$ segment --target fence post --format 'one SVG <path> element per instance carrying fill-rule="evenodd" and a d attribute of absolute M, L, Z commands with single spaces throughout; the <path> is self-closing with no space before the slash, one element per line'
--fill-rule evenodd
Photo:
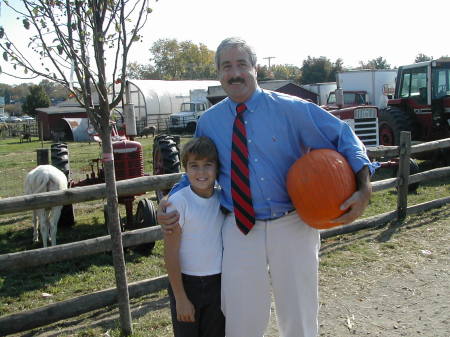
<path fill-rule="evenodd" d="M 400 141 L 399 150 L 400 156 L 398 174 L 398 180 L 397 189 L 398 193 L 397 206 L 397 219 L 402 220 L 406 217 L 407 205 L 408 190 L 409 176 L 410 163 L 411 143 L 411 133 L 407 131 L 402 131 L 400 134 Z"/>
<path fill-rule="evenodd" d="M 37 165 L 44 165 L 49 164 L 49 149 L 45 148 L 41 149 L 38 149 L 36 150 L 37 154 Z"/>

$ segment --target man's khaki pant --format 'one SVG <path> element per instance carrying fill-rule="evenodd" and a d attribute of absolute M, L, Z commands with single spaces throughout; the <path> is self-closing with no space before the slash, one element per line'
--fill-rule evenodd
<path fill-rule="evenodd" d="M 303 223 L 295 212 L 277 219 L 268 221 L 258 221 L 248 235 L 244 235 L 235 224 L 234 213 L 229 214 L 224 222 L 223 233 L 224 253 L 222 271 L 222 307 L 226 320 L 226 337 L 262 337 L 267 326 L 270 316 L 271 288 L 274 294 L 280 337 L 316 337 L 318 332 L 318 253 L 320 246 L 320 236 L 318 231 Z"/>

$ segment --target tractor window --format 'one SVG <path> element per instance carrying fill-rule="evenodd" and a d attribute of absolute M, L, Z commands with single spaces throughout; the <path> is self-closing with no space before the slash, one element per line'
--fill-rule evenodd
<path fill-rule="evenodd" d="M 355 93 L 344 93 L 344 104 L 351 105 L 355 104 Z"/>
<path fill-rule="evenodd" d="M 450 95 L 450 69 L 440 68 L 434 68 L 433 71 L 433 90 L 432 97 L 433 99 L 437 99 L 443 97 L 447 95 Z"/>
<path fill-rule="evenodd" d="M 357 101 L 355 103 L 359 105 L 365 105 L 366 103 L 365 99 L 365 95 L 363 94 L 356 94 L 355 100 Z"/>
<path fill-rule="evenodd" d="M 336 104 L 336 98 L 335 93 L 331 92 L 333 93 L 330 93 L 327 101 L 327 104 Z"/>
<path fill-rule="evenodd" d="M 402 76 L 402 84 L 400 97 L 409 97 L 410 83 L 411 74 L 409 73 L 403 73 Z"/>
<path fill-rule="evenodd" d="M 427 102 L 427 77 L 426 70 L 425 68 L 423 69 L 418 69 L 421 71 L 412 73 L 411 81 L 410 96 L 415 99 L 418 103 L 422 104 L 426 104 Z"/>
<path fill-rule="evenodd" d="M 426 91 L 427 84 L 426 77 L 427 79 L 426 72 L 421 72 L 419 73 L 414 73 L 412 74 L 411 83 L 410 96 L 420 96 L 422 91 L 424 91 L 422 88 L 426 88 L 425 89 L 425 93 Z"/>

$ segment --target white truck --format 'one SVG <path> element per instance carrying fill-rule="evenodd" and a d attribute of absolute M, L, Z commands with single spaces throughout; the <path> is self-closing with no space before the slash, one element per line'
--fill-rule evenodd
<path fill-rule="evenodd" d="M 359 105 L 370 105 L 375 106 L 381 110 L 386 108 L 388 99 L 392 97 L 395 91 L 395 81 L 397 73 L 397 70 L 393 69 L 394 70 L 355 70 L 336 73 L 336 81 L 337 87 L 343 90 L 344 94 L 344 107 Z M 331 92 L 327 101 L 327 105 L 331 110 L 336 104 L 336 97 L 334 92 Z"/>
<path fill-rule="evenodd" d="M 317 94 L 318 101 L 317 102 L 318 105 L 325 105 L 329 96 L 330 93 L 335 91 L 337 88 L 336 82 L 322 82 L 324 83 L 305 84 L 300 86 L 303 88 Z"/>
<path fill-rule="evenodd" d="M 181 103 L 181 107 L 179 112 L 174 113 L 170 115 L 169 120 L 169 130 L 173 132 L 185 131 L 189 133 L 193 133 L 196 129 L 197 121 L 200 117 L 211 105 L 207 98 L 207 90 L 201 89 L 194 89 L 190 91 L 190 101 Z"/>

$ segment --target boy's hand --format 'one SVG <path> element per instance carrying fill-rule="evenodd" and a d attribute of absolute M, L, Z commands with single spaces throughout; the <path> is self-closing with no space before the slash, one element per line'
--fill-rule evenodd
<path fill-rule="evenodd" d="M 178 222 L 179 220 L 179 214 L 176 210 L 166 213 L 166 208 L 172 204 L 166 200 L 162 200 L 159 205 L 157 211 L 157 218 L 158 224 L 160 224 L 164 234 L 172 234 L 179 226 Z"/>
<path fill-rule="evenodd" d="M 194 307 L 187 297 L 185 298 L 180 300 L 176 300 L 176 307 L 177 317 L 178 321 L 185 322 L 195 322 L 195 309 Z"/>

